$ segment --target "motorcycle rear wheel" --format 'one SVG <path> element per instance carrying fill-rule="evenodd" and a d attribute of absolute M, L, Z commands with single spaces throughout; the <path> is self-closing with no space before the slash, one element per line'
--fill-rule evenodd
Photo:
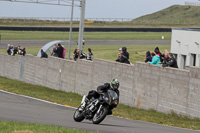
<path fill-rule="evenodd" d="M 96 113 L 93 118 L 92 120 L 93 124 L 98 124 L 102 122 L 105 118 L 106 117 L 108 112 L 108 108 L 104 106 L 102 106 L 102 107 L 98 114 Z"/>
<path fill-rule="evenodd" d="M 84 120 L 85 117 L 84 116 L 82 112 L 82 111 L 79 110 L 79 107 L 75 112 L 73 117 L 76 122 L 80 122 Z"/>

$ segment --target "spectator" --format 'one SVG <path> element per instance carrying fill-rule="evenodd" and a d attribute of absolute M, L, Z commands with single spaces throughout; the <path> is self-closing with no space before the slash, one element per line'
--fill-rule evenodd
<path fill-rule="evenodd" d="M 47 56 L 46 52 L 43 51 L 43 49 L 41 49 L 41 58 L 48 58 L 48 54 Z"/>
<path fill-rule="evenodd" d="M 83 49 L 85 44 L 85 39 L 83 38 L 82 45 Z"/>
<path fill-rule="evenodd" d="M 91 48 L 88 48 L 88 53 L 89 51 L 87 58 L 85 59 L 90 60 L 92 61 L 93 59 L 93 53 L 91 52 Z"/>
<path fill-rule="evenodd" d="M 65 58 L 65 51 L 66 53 L 64 46 L 62 44 L 63 50 L 63 58 Z"/>
<path fill-rule="evenodd" d="M 79 56 L 80 54 L 80 59 L 86 59 L 87 57 L 87 55 L 81 50 L 80 49 L 80 53 Z"/>
<path fill-rule="evenodd" d="M 75 49 L 74 54 L 74 60 L 76 61 L 78 59 L 85 59 L 87 57 L 85 53 L 78 49 Z"/>
<path fill-rule="evenodd" d="M 52 51 L 51 56 L 58 57 L 57 48 L 57 44 L 55 44 L 53 49 L 53 53 Z"/>
<path fill-rule="evenodd" d="M 164 56 L 161 56 L 162 60 L 163 60 L 162 64 L 167 64 L 165 63 L 169 62 L 169 54 L 168 50 L 165 50 Z"/>
<path fill-rule="evenodd" d="M 178 68 L 177 62 L 175 58 L 174 58 L 172 53 L 170 53 L 169 56 L 169 61 L 165 64 L 161 65 L 164 67 L 169 67 Z"/>
<path fill-rule="evenodd" d="M 121 56 L 122 50 L 122 48 L 119 48 L 118 59 L 114 60 L 117 62 L 119 62 Z"/>
<path fill-rule="evenodd" d="M 146 62 L 149 64 L 162 65 L 158 63 L 161 62 L 160 59 L 159 55 L 156 55 L 155 51 L 153 54 L 152 52 L 153 59 L 152 57 L 152 62 Z"/>
<path fill-rule="evenodd" d="M 152 59 L 150 51 L 148 51 L 147 50 L 146 55 L 145 63 L 150 62 L 152 62 Z"/>
<path fill-rule="evenodd" d="M 119 62 L 124 63 L 130 64 L 129 57 L 129 53 L 127 52 L 127 48 L 126 47 L 122 47 L 122 52 L 120 57 Z"/>
<path fill-rule="evenodd" d="M 18 54 L 18 47 L 15 47 L 14 50 L 13 50 L 11 55 L 14 56 L 16 55 L 14 54 Z"/>
<path fill-rule="evenodd" d="M 14 50 L 14 46 L 12 45 L 10 45 L 7 51 L 8 55 L 11 55 L 13 50 Z"/>
<path fill-rule="evenodd" d="M 22 55 L 21 54 L 21 50 L 20 46 L 17 47 L 18 51 L 18 54 Z"/>
<path fill-rule="evenodd" d="M 162 63 L 163 61 L 161 57 L 162 54 L 161 53 L 158 47 L 156 47 L 154 51 L 156 54 L 157 56 L 158 54 Z"/>
<path fill-rule="evenodd" d="M 80 50 L 79 49 L 75 49 L 74 54 L 74 60 L 76 61 L 79 57 Z"/>
<path fill-rule="evenodd" d="M 160 58 L 161 55 L 161 52 L 160 52 L 158 47 L 156 47 L 154 51 L 156 54 L 157 56 L 158 54 Z"/>
<path fill-rule="evenodd" d="M 73 54 L 74 56 L 77 52 L 77 49 L 75 49 Z"/>
<path fill-rule="evenodd" d="M 25 48 L 23 48 L 21 52 L 21 55 L 25 56 L 26 52 Z"/>
<path fill-rule="evenodd" d="M 63 48 L 59 42 L 58 45 L 56 52 L 57 53 L 59 58 L 63 58 Z"/>

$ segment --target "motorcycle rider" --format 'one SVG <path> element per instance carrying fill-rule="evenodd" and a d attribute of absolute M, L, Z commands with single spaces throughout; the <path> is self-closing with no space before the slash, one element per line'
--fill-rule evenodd
<path fill-rule="evenodd" d="M 115 91 L 119 97 L 119 89 L 118 91 L 119 85 L 120 85 L 118 80 L 116 79 L 112 79 L 110 83 L 106 83 L 103 85 L 101 85 L 97 87 L 97 91 L 94 90 L 90 91 L 89 92 L 87 96 L 86 97 L 86 101 L 88 100 L 92 100 L 92 98 L 97 98 L 99 97 L 99 93 L 107 92 L 109 89 Z M 114 108 L 110 107 L 109 108 L 108 115 L 111 115 L 112 113 L 112 109 Z M 85 103 L 80 107 L 84 108 L 85 104 Z"/>
<path fill-rule="evenodd" d="M 164 64 L 161 65 L 164 67 L 169 67 L 178 68 L 177 62 L 175 58 L 174 58 L 172 53 L 169 53 L 169 57 L 168 62 L 167 62 Z"/>

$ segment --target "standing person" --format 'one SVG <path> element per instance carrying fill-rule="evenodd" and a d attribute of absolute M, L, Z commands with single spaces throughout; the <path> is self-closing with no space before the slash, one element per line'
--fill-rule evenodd
<path fill-rule="evenodd" d="M 7 50 L 8 55 L 10 55 L 10 45 L 9 48 Z"/>
<path fill-rule="evenodd" d="M 89 51 L 87 58 L 85 59 L 90 60 L 92 61 L 93 59 L 93 53 L 91 52 L 91 48 L 88 48 L 88 53 Z"/>
<path fill-rule="evenodd" d="M 162 60 L 163 60 L 162 64 L 167 64 L 165 63 L 169 62 L 169 54 L 168 50 L 165 50 L 164 57 L 161 56 Z"/>
<path fill-rule="evenodd" d="M 78 49 L 75 49 L 74 54 L 74 60 L 76 61 L 78 59 L 85 59 L 87 57 L 85 53 Z"/>
<path fill-rule="evenodd" d="M 122 48 L 119 48 L 118 58 L 114 61 L 119 62 L 122 52 Z"/>
<path fill-rule="evenodd" d="M 162 65 L 164 67 L 169 67 L 178 68 L 177 62 L 175 58 L 174 58 L 172 53 L 169 53 L 169 61 L 167 63 Z"/>
<path fill-rule="evenodd" d="M 56 54 L 57 53 L 59 58 L 63 58 L 63 48 L 59 42 L 58 45 L 56 52 L 57 50 Z"/>
<path fill-rule="evenodd" d="M 53 49 L 53 53 L 52 51 L 51 56 L 58 57 L 57 48 L 57 44 L 55 44 Z"/>
<path fill-rule="evenodd" d="M 46 52 L 43 51 L 43 49 L 41 49 L 41 58 L 48 58 L 48 54 L 47 56 Z"/>
<path fill-rule="evenodd" d="M 18 54 L 21 55 L 21 51 L 22 51 L 20 46 L 17 47 L 18 51 Z"/>
<path fill-rule="evenodd" d="M 74 55 L 74 61 L 76 61 L 78 59 L 80 51 L 79 49 L 75 49 L 74 52 L 73 57 Z"/>
<path fill-rule="evenodd" d="M 119 62 L 124 63 L 130 64 L 129 57 L 129 53 L 127 52 L 127 48 L 126 47 L 122 47 L 122 51 L 121 56 L 119 60 Z"/>
<path fill-rule="evenodd" d="M 16 55 L 14 54 L 18 54 L 18 47 L 15 47 L 14 50 L 13 50 L 11 55 L 14 56 Z"/>
<path fill-rule="evenodd" d="M 148 64 L 161 65 L 160 62 L 161 62 L 160 59 L 159 55 L 156 55 L 155 51 L 153 54 L 152 52 L 153 59 L 152 57 L 152 62 L 147 62 Z"/>
<path fill-rule="evenodd" d="M 161 53 L 158 47 L 156 47 L 154 51 L 156 54 L 157 56 L 158 54 L 160 58 L 161 54 Z"/>
<path fill-rule="evenodd" d="M 147 50 L 146 55 L 145 63 L 150 62 L 152 62 L 152 59 L 150 51 L 148 51 Z"/>
<path fill-rule="evenodd" d="M 21 55 L 25 56 L 26 52 L 25 48 L 23 48 L 21 52 Z"/>
<path fill-rule="evenodd" d="M 82 45 L 83 49 L 85 44 L 85 39 L 83 38 Z"/>
<path fill-rule="evenodd" d="M 8 55 L 11 55 L 13 50 L 14 50 L 14 46 L 12 45 L 10 45 L 7 51 Z"/>
<path fill-rule="evenodd" d="M 156 54 L 157 55 L 159 55 L 161 62 L 163 62 L 163 58 L 162 60 L 161 55 L 162 55 L 158 47 L 156 47 L 154 51 Z"/>
<path fill-rule="evenodd" d="M 63 58 L 65 58 L 65 51 L 66 53 L 64 46 L 62 44 L 63 50 Z"/>

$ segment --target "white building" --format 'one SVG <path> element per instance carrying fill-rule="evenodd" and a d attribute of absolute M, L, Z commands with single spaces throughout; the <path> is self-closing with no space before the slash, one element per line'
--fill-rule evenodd
<path fill-rule="evenodd" d="M 200 29 L 196 29 L 180 28 L 173 28 L 172 31 L 171 48 L 171 53 L 173 53 L 174 54 L 177 61 L 178 67 L 181 68 L 185 69 L 185 66 L 200 66 Z"/>

